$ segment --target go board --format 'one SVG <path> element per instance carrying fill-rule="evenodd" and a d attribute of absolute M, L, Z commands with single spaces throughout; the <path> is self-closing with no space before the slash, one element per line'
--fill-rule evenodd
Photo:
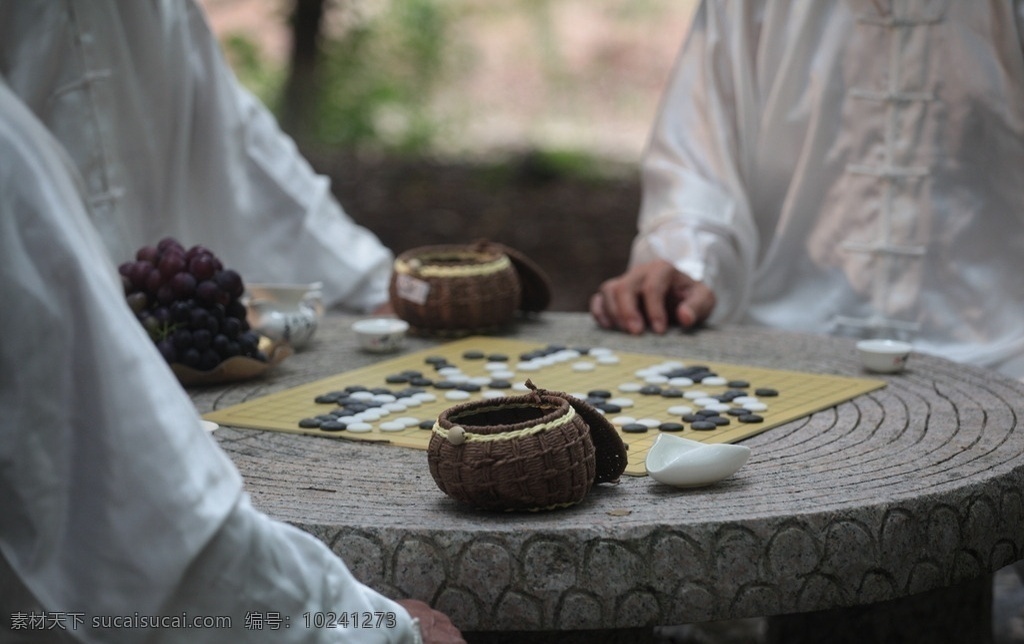
<path fill-rule="evenodd" d="M 884 386 L 884 381 L 692 360 L 669 360 L 655 355 L 614 351 L 606 348 L 556 347 L 520 340 L 486 337 L 471 337 L 383 361 L 205 414 L 204 418 L 227 426 L 388 443 L 406 448 L 427 449 L 434 420 L 446 408 L 469 400 L 526 393 L 525 380 L 530 379 L 540 389 L 566 392 L 587 400 L 606 415 L 628 445 L 627 475 L 645 476 L 645 455 L 659 433 L 666 431 L 705 443 L 732 443 Z"/>

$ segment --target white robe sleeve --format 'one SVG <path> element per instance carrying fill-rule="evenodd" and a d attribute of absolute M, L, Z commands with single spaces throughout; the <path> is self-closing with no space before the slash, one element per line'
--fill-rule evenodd
<path fill-rule="evenodd" d="M 0 74 L 66 151 L 82 177 L 93 222 L 114 262 L 129 260 L 138 248 L 172 235 L 188 246 L 202 243 L 251 282 L 298 283 L 322 281 L 325 304 L 364 312 L 386 302 L 393 255 L 372 232 L 349 217 L 332 193 L 328 178 L 315 172 L 264 105 L 238 83 L 195 0 L 68 0 L 64 2 L 30 0 L 0 3 Z"/>
<path fill-rule="evenodd" d="M 251 507 L 236 468 L 200 425 L 196 410 L 124 302 L 120 280 L 84 210 L 73 168 L 61 149 L 0 80 L 0 291 L 6 304 L 0 308 L 0 530 L 1 573 L 17 577 L 0 580 L 0 588 L 22 587 L 47 613 L 80 614 L 85 622 L 63 633 L 83 642 L 417 642 L 419 630 L 404 609 L 355 580 L 342 561 L 314 537 L 264 516 Z M 391 629 L 348 631 L 305 628 L 300 615 L 306 611 L 385 611 L 396 616 Z M 94 618 L 180 616 L 230 618 L 231 629 L 92 629 Z M 246 614 L 269 612 L 291 617 L 289 629 L 246 629 Z M 9 605 L 13 594 L 0 593 L 4 621 L 30 607 Z"/>
<path fill-rule="evenodd" d="M 731 1 L 700 4 L 664 95 L 642 164 L 642 197 L 638 235 L 632 248 L 631 265 L 659 258 L 671 262 L 677 269 L 707 283 L 716 293 L 718 303 L 710 321 L 721 322 L 737 315 L 748 298 L 757 257 L 759 241 L 745 187 L 752 147 L 757 135 L 757 121 L 754 71 L 759 11 L 756 2 Z"/>

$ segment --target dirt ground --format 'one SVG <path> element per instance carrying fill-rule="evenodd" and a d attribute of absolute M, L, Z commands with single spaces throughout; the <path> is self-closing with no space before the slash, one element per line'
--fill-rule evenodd
<path fill-rule="evenodd" d="M 581 178 L 562 176 L 527 155 L 508 165 L 493 166 L 396 159 L 323 158 L 312 161 L 318 170 L 332 178 L 333 188 L 349 215 L 375 232 L 396 254 L 417 246 L 446 243 L 470 243 L 479 239 L 501 242 L 527 255 L 547 273 L 552 285 L 552 311 L 584 311 L 590 295 L 604 279 L 617 274 L 625 267 L 631 241 L 635 233 L 640 191 L 635 172 L 626 169 L 610 178 Z"/>

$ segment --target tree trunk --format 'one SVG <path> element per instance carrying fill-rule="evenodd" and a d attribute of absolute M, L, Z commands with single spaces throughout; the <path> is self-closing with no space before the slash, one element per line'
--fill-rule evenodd
<path fill-rule="evenodd" d="M 281 109 L 281 124 L 284 130 L 293 136 L 300 145 L 310 140 L 316 100 L 317 78 L 319 68 L 321 35 L 324 14 L 328 0 L 293 0 L 294 4 L 290 20 L 292 35 L 289 75 L 284 87 Z"/>

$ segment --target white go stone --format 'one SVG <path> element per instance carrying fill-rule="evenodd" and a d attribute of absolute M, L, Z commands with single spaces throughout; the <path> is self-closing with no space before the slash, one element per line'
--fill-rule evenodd
<path fill-rule="evenodd" d="M 577 362 L 572 364 L 572 370 L 578 372 L 587 372 L 595 370 L 595 364 L 591 362 L 586 361 Z"/>
<path fill-rule="evenodd" d="M 636 422 L 649 428 L 652 429 L 659 427 L 662 421 L 654 418 L 639 418 Z"/>
<path fill-rule="evenodd" d="M 432 402 L 437 400 L 437 396 L 429 392 L 421 392 L 413 395 L 412 398 L 420 401 L 421 403 Z"/>
<path fill-rule="evenodd" d="M 695 383 L 692 379 L 684 377 L 673 377 L 668 380 L 668 385 L 675 387 L 686 387 L 691 386 Z"/>
<path fill-rule="evenodd" d="M 498 390 L 489 389 L 481 392 L 481 397 L 487 399 L 492 399 L 497 398 L 504 397 L 506 394 Z"/>
<path fill-rule="evenodd" d="M 614 355 L 597 355 L 597 362 L 602 365 L 612 365 L 619 364 L 620 360 L 618 356 Z"/>
<path fill-rule="evenodd" d="M 688 414 L 693 413 L 693 409 L 689 406 L 683 405 L 676 405 L 668 408 L 667 411 L 670 415 L 677 416 L 682 416 Z"/>
<path fill-rule="evenodd" d="M 643 385 L 639 383 L 633 382 L 626 382 L 619 384 L 618 389 L 623 392 L 630 393 L 634 393 L 639 392 Z"/>
<path fill-rule="evenodd" d="M 637 422 L 635 418 L 630 416 L 618 416 L 611 419 L 612 423 L 619 426 L 633 423 Z"/>
<path fill-rule="evenodd" d="M 756 401 L 752 401 L 742 404 L 742 407 L 752 412 L 766 411 L 769 406 L 761 402 Z"/>
<path fill-rule="evenodd" d="M 461 401 L 469 399 L 471 395 L 470 393 L 465 391 L 455 389 L 457 390 L 450 390 L 445 393 L 445 398 L 449 400 L 456 401 Z"/>
<path fill-rule="evenodd" d="M 709 395 L 707 392 L 699 390 L 691 390 L 683 393 L 685 399 L 691 400 L 695 400 L 701 398 L 708 397 Z"/>
<path fill-rule="evenodd" d="M 372 431 L 373 427 L 370 423 L 364 422 L 357 422 L 347 425 L 346 430 L 350 432 L 357 433 L 364 433 Z"/>
<path fill-rule="evenodd" d="M 607 400 L 607 403 L 615 405 L 621 408 L 626 408 L 634 406 L 634 400 L 630 398 L 624 397 L 615 397 Z"/>
<path fill-rule="evenodd" d="M 373 400 L 375 394 L 368 391 L 357 391 L 350 394 L 350 398 L 354 400 L 363 401 L 368 401 Z"/>
<path fill-rule="evenodd" d="M 406 427 L 411 427 L 419 425 L 420 420 L 417 418 L 409 416 L 404 416 L 395 419 L 391 422 L 401 423 Z"/>
<path fill-rule="evenodd" d="M 397 421 L 387 421 L 379 424 L 378 428 L 383 432 L 392 432 L 403 431 L 408 427 L 405 424 Z"/>
<path fill-rule="evenodd" d="M 719 376 L 707 376 L 702 379 L 701 382 L 702 385 L 711 386 L 723 386 L 727 384 L 727 379 L 723 377 Z"/>

